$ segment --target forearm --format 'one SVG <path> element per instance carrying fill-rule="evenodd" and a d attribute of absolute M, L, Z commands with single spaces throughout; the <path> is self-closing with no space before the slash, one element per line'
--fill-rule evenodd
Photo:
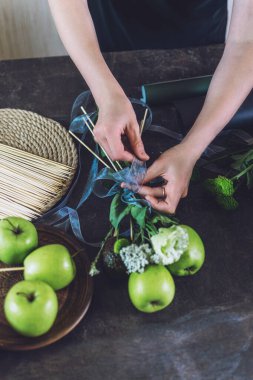
<path fill-rule="evenodd" d="M 252 28 L 253 22 L 253 7 L 251 4 L 245 7 L 243 11 L 248 14 L 243 14 L 242 10 L 237 10 L 239 3 L 237 2 L 234 7 L 235 15 L 232 20 L 228 38 L 223 55 L 212 79 L 204 105 L 192 128 L 182 142 L 194 155 L 198 158 L 210 143 L 231 119 L 251 90 L 253 86 L 253 32 Z M 252 0 L 245 0 L 245 3 L 252 3 Z"/>
<path fill-rule="evenodd" d="M 123 91 L 106 64 L 100 51 L 92 19 L 87 4 L 87 0 L 49 0 L 49 4 L 60 36 L 64 44 L 66 49 L 91 90 L 98 105 L 112 93 L 123 94 Z"/>

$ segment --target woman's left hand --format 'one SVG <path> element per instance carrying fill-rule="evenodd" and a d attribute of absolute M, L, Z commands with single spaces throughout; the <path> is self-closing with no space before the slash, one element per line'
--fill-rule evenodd
<path fill-rule="evenodd" d="M 165 185 L 157 187 L 142 186 L 139 191 L 140 195 L 144 196 L 147 201 L 149 201 L 152 207 L 157 210 L 165 213 L 174 214 L 180 199 L 186 197 L 188 193 L 188 188 L 193 169 L 198 158 L 196 157 L 181 143 L 166 151 L 149 167 L 144 180 L 144 184 L 158 177 L 162 177 L 165 181 Z"/>

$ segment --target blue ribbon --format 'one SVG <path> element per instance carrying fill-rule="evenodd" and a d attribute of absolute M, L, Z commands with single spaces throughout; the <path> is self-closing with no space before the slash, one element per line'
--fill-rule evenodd
<path fill-rule="evenodd" d="M 139 189 L 142 184 L 146 174 L 147 169 L 146 167 L 146 163 L 135 159 L 130 167 L 127 167 L 117 172 L 113 172 L 111 169 L 105 168 L 101 170 L 96 179 L 93 191 L 98 197 L 103 198 L 112 196 L 117 193 L 121 192 L 121 200 L 125 203 L 141 207 L 143 205 L 149 205 L 149 203 L 143 199 L 135 197 L 135 193 L 138 193 Z M 120 185 L 123 182 L 127 184 L 127 188 L 122 189 Z M 113 185 L 108 189 L 107 185 L 108 181 L 112 181 Z"/>

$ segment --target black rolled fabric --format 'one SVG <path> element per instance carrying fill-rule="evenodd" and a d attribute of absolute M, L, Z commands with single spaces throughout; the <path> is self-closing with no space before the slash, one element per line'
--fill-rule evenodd
<path fill-rule="evenodd" d="M 180 116 L 180 124 L 182 127 L 182 133 L 185 135 L 189 130 L 192 126 L 201 110 L 205 100 L 205 96 L 200 96 L 184 99 L 178 99 L 173 102 Z M 225 129 L 233 128 L 238 129 L 242 128 L 251 132 L 253 128 L 253 90 L 252 90 L 240 107 L 228 124 L 226 125 Z"/>
<path fill-rule="evenodd" d="M 208 76 L 196 77 L 157 83 L 146 84 L 142 86 L 142 100 L 147 103 L 151 107 L 172 104 L 175 106 L 178 114 L 178 121 L 184 135 L 191 128 L 202 108 L 208 88 L 212 78 L 210 74 Z M 229 123 L 226 126 L 226 128 L 253 128 L 253 90 L 252 90 Z"/>
<path fill-rule="evenodd" d="M 168 104 L 171 100 L 182 99 L 189 97 L 201 96 L 207 93 L 207 90 L 212 78 L 211 74 L 207 76 L 204 76 L 188 78 L 176 80 L 172 80 L 167 82 L 161 82 L 148 84 L 144 84 L 141 89 L 142 89 L 142 100 L 150 106 Z"/>
<path fill-rule="evenodd" d="M 227 0 L 120 0 L 88 0 L 89 7 L 95 26 L 100 46 L 102 51 L 116 51 L 146 49 L 160 49 L 179 48 L 221 43 L 225 42 L 225 36 L 227 21 Z"/>

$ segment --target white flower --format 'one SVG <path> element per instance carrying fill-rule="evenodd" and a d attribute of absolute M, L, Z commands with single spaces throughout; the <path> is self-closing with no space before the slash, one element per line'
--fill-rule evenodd
<path fill-rule="evenodd" d="M 93 277 L 94 276 L 98 275 L 100 272 L 96 267 L 96 264 L 94 263 L 92 263 L 90 268 L 89 275 Z"/>
<path fill-rule="evenodd" d="M 135 272 L 141 273 L 145 270 L 145 266 L 149 264 L 149 259 L 152 253 L 152 250 L 148 244 L 143 244 L 139 246 L 135 244 L 131 244 L 131 245 L 122 248 L 119 253 L 121 258 L 123 262 L 126 267 L 128 275 L 129 274 Z"/>
<path fill-rule="evenodd" d="M 187 231 L 183 227 L 177 226 L 173 226 L 168 228 L 160 228 L 159 233 L 151 237 L 151 241 L 153 248 L 155 252 L 151 257 L 152 262 L 156 264 L 167 265 L 171 264 L 178 261 L 187 248 L 189 243 L 189 237 Z"/>

